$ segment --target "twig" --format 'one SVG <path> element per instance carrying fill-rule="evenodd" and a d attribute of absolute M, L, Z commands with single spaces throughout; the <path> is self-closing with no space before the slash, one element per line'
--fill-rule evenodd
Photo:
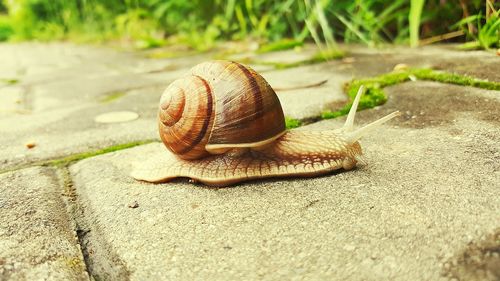
<path fill-rule="evenodd" d="M 486 0 L 486 19 L 488 20 L 492 14 L 496 14 L 497 12 L 496 13 L 493 3 L 494 5 L 495 0 Z"/>
<path fill-rule="evenodd" d="M 326 83 L 329 80 L 322 80 L 322 81 L 315 83 L 303 85 L 288 87 L 274 87 L 273 89 L 276 91 L 287 91 L 292 90 L 309 88 L 318 87 Z"/>
<path fill-rule="evenodd" d="M 465 18 L 469 17 L 469 13 L 468 10 L 467 5 L 464 0 L 459 0 L 460 4 L 463 11 L 463 18 Z M 473 34 L 474 32 L 474 27 L 471 22 L 467 22 L 467 25 L 469 34 Z"/>
<path fill-rule="evenodd" d="M 440 41 L 445 40 L 463 35 L 464 35 L 464 32 L 461 30 L 457 31 L 456 31 L 440 35 L 420 40 L 419 45 L 421 46 L 431 44 Z"/>

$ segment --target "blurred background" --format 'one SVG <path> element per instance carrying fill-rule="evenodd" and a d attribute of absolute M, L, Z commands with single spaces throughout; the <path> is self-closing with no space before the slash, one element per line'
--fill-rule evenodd
<path fill-rule="evenodd" d="M 247 0 L 74 0 L 0 0 L 0 41 L 45 40 L 69 40 L 75 42 L 110 42 L 130 44 L 136 48 L 151 48 L 174 44 L 181 44 L 198 51 L 209 50 L 228 40 L 257 42 L 260 48 L 273 50 L 295 47 L 309 41 L 332 49 L 336 49 L 336 43 L 359 43 L 371 46 L 378 46 L 389 43 L 417 46 L 441 42 L 460 42 L 465 49 L 484 48 L 500 48 L 500 35 L 499 0 L 396 0 L 392 1 L 370 0 L 285 0 L 281 1 Z"/>

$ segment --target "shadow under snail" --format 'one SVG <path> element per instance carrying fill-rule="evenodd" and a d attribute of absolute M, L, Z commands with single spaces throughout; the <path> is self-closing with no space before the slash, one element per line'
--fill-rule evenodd
<path fill-rule="evenodd" d="M 264 78 L 252 69 L 239 63 L 227 61 L 208 61 L 200 64 L 191 69 L 190 74 L 175 81 L 167 87 L 160 100 L 158 116 L 159 133 L 164 144 L 172 153 L 159 153 L 138 166 L 131 174 L 135 179 L 155 183 L 164 182 L 180 177 L 187 177 L 211 186 L 226 186 L 239 182 L 260 178 L 297 176 L 306 177 L 322 175 L 341 168 L 349 170 L 355 167 L 362 153 L 358 139 L 381 124 L 400 114 L 396 111 L 355 131 L 353 127 L 354 118 L 360 97 L 363 91 L 361 86 L 356 96 L 344 126 L 335 130 L 314 131 L 302 130 L 286 130 L 284 116 L 278 97 L 274 91 Z"/>

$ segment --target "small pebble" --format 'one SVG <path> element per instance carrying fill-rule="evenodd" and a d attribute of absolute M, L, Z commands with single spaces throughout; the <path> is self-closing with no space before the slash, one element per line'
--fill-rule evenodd
<path fill-rule="evenodd" d="M 135 201 L 128 205 L 129 208 L 135 208 L 139 207 L 139 205 L 137 201 Z"/>
<path fill-rule="evenodd" d="M 403 71 L 408 70 L 409 66 L 408 65 L 403 63 L 398 63 L 400 64 L 396 64 L 393 69 L 395 71 Z"/>
<path fill-rule="evenodd" d="M 31 149 L 35 147 L 36 145 L 37 144 L 33 141 L 30 141 L 26 143 L 25 146 L 29 149 Z"/>

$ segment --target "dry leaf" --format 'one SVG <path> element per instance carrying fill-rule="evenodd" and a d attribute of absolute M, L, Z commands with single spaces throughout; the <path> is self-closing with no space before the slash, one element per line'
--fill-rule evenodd
<path fill-rule="evenodd" d="M 30 142 L 25 143 L 25 146 L 29 149 L 31 149 L 35 147 L 36 145 L 37 144 L 33 141 L 28 141 Z"/>
<path fill-rule="evenodd" d="M 393 69 L 395 71 L 403 71 L 408 70 L 409 66 L 408 65 L 403 63 L 398 63 L 400 64 L 396 64 Z"/>

